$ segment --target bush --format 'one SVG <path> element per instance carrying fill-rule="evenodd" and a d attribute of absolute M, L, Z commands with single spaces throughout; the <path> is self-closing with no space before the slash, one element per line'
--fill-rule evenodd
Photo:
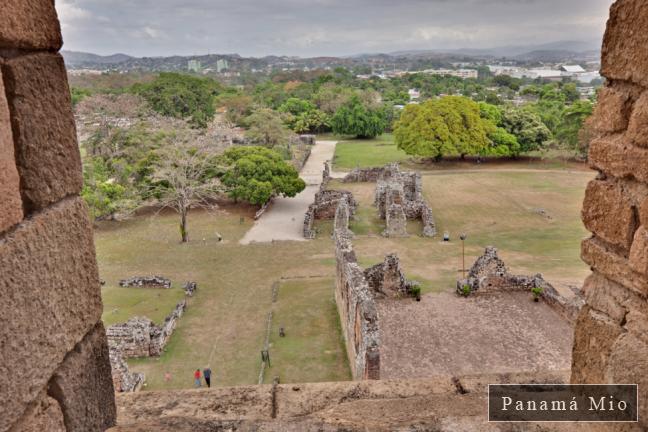
<path fill-rule="evenodd" d="M 536 300 L 537 301 L 543 293 L 544 291 L 542 287 L 535 287 L 531 289 L 531 291 L 533 295 L 534 300 Z"/>
<path fill-rule="evenodd" d="M 461 291 L 461 295 L 465 297 L 467 297 L 471 294 L 472 290 L 470 286 L 471 285 L 465 284 L 462 287 Z"/>

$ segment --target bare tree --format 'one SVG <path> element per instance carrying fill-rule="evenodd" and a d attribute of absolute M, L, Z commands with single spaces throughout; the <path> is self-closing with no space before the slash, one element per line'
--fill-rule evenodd
<path fill-rule="evenodd" d="M 182 133 L 171 138 L 167 144 L 157 151 L 157 160 L 154 164 L 152 178 L 154 185 L 151 189 L 151 196 L 157 199 L 162 208 L 173 208 L 180 216 L 180 230 L 182 242 L 189 242 L 189 237 L 187 217 L 189 209 L 193 207 L 202 207 L 209 208 L 214 199 L 217 198 L 222 189 L 219 181 L 215 176 L 216 167 L 215 162 L 217 153 L 213 146 L 209 144 L 204 136 L 200 136 L 193 133 Z"/>

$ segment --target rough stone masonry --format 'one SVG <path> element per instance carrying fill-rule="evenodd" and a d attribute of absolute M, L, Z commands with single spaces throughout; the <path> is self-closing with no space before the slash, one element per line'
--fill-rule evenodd
<path fill-rule="evenodd" d="M 53 0 L 4 0 L 1 7 L 0 22 L 0 291 L 2 312 L 0 318 L 0 431 L 99 432 L 115 424 L 116 412 L 106 336 L 101 320 L 102 306 L 92 230 L 87 207 L 79 195 L 82 185 L 81 162 L 64 62 L 58 52 L 63 42 Z"/>
<path fill-rule="evenodd" d="M 606 86 L 602 89 L 594 116 L 596 138 L 590 143 L 589 163 L 599 174 L 587 187 L 582 213 L 583 223 L 593 235 L 582 243 L 582 259 L 591 266 L 592 270 L 583 287 L 586 303 L 578 318 L 573 349 L 572 383 L 639 383 L 640 403 L 639 419 L 644 426 L 648 426 L 648 159 L 648 31 L 648 9 L 644 0 L 618 0 L 611 8 L 602 50 L 602 73 L 607 79 Z"/>

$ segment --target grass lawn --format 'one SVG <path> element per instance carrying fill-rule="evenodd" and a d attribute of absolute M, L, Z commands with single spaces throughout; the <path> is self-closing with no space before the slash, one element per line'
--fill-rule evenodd
<path fill-rule="evenodd" d="M 181 287 L 186 280 L 197 281 L 198 288 L 163 355 L 158 358 L 130 360 L 132 368 L 147 375 L 147 389 L 189 388 L 193 386 L 192 372 L 209 364 L 214 372 L 214 385 L 256 384 L 260 368 L 260 352 L 265 338 L 267 313 L 274 310 L 270 350 L 273 366 L 266 374 L 266 382 L 278 374 L 282 382 L 337 380 L 350 378 L 333 298 L 335 263 L 330 221 L 316 222 L 321 233 L 315 241 L 241 245 L 237 242 L 252 225 L 252 210 L 229 206 L 216 212 L 192 211 L 189 216 L 190 244 L 179 243 L 178 218 L 175 214 L 141 215 L 127 221 L 101 223 L 96 230 L 95 238 L 101 278 L 107 282 L 102 290 L 105 304 L 104 319 L 108 324 L 125 320 L 134 315 L 146 315 L 159 323 L 183 295 Z M 526 169 L 522 164 L 496 169 L 422 171 L 424 193 L 433 210 L 440 236 L 432 239 L 420 237 L 420 223 L 409 223 L 411 236 L 403 239 L 389 239 L 379 236 L 385 224 L 378 219 L 372 204 L 375 185 L 370 183 L 344 184 L 333 182 L 333 186 L 351 190 L 361 205 L 352 226 L 356 233 L 354 243 L 360 264 L 366 267 L 382 261 L 387 253 L 397 252 L 407 277 L 420 281 L 425 294 L 452 289 L 461 267 L 461 246 L 457 236 L 466 231 L 466 263 L 468 267 L 487 245 L 495 245 L 511 271 L 522 274 L 541 273 L 559 288 L 569 284 L 580 285 L 589 270 L 580 260 L 580 240 L 587 235 L 580 221 L 580 211 L 586 183 L 595 175 L 587 171 Z M 119 288 L 116 283 L 127 276 L 159 274 L 172 280 L 173 288 L 169 290 Z M 281 280 L 277 302 L 272 303 L 272 284 Z M 444 244 L 440 239 L 444 230 L 450 233 L 452 241 Z M 278 328 L 285 325 L 287 338 L 278 338 Z M 166 371 L 173 377 L 168 383 L 163 380 Z M 217 232 L 223 236 L 223 241 L 218 243 Z"/>
<path fill-rule="evenodd" d="M 318 382 L 343 381 L 351 379 L 350 371 L 340 327 L 339 318 L 334 297 L 334 278 L 319 278 L 317 279 L 301 279 L 285 281 L 279 285 L 277 301 L 274 305 L 274 311 L 270 341 L 271 367 L 265 370 L 265 383 L 271 383 L 274 376 L 279 376 L 282 382 Z M 279 329 L 284 326 L 286 337 L 279 337 Z"/>
<path fill-rule="evenodd" d="M 350 170 L 356 167 L 373 167 L 382 166 L 391 162 L 402 162 L 411 158 L 404 151 L 397 149 L 391 134 L 384 134 L 374 139 L 357 139 L 338 142 L 333 161 L 333 168 L 339 170 Z"/>

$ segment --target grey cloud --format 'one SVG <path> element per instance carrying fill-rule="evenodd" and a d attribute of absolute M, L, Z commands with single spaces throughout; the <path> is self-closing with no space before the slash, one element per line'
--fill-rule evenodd
<path fill-rule="evenodd" d="M 141 56 L 238 52 L 243 55 L 279 54 L 309 56 L 320 55 L 344 55 L 365 52 L 384 52 L 407 49 L 456 48 L 464 47 L 481 48 L 502 45 L 540 43 L 562 40 L 598 41 L 601 37 L 611 0 L 310 0 L 56 0 L 63 27 L 65 49 L 89 51 L 104 54 L 120 52 Z"/>

